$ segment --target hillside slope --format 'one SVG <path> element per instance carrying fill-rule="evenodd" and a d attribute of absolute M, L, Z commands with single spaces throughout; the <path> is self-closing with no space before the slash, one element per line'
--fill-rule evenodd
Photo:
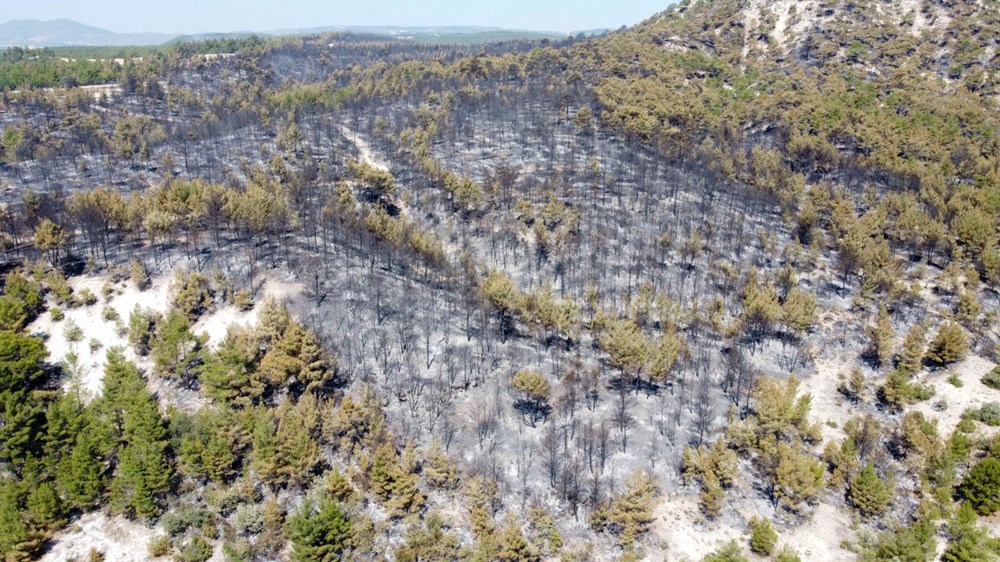
<path fill-rule="evenodd" d="M 938 33 L 978 4 L 933 4 L 918 37 L 894 22 L 909 11 L 891 3 L 802 4 L 716 1 L 681 5 L 605 38 L 450 47 L 342 34 L 237 43 L 221 57 L 195 44 L 136 60 L 105 90 L 20 88 L 0 95 L 3 292 L 0 302 L 0 452 L 0 552 L 11 558 L 82 555 L 141 523 L 127 557 L 260 560 L 337 558 L 391 562 L 741 560 L 745 550 L 784 561 L 994 560 L 1000 553 L 995 535 L 1000 493 L 1000 256 L 995 103 L 986 86 L 937 75 L 957 53 Z M 35 61 L 9 61 L 17 71 Z"/>

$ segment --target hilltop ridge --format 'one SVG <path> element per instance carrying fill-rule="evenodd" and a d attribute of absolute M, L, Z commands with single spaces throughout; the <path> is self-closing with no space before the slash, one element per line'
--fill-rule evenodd
<path fill-rule="evenodd" d="M 109 46 L 156 45 L 171 40 L 173 35 L 153 33 L 118 33 L 66 19 L 44 20 L 21 19 L 0 24 L 0 46 L 51 47 L 84 45 Z"/>
<path fill-rule="evenodd" d="M 428 43 L 479 43 L 516 40 L 564 39 L 568 34 L 542 30 L 515 30 L 496 27 L 456 26 L 370 26 L 332 25 L 301 29 L 289 29 L 254 31 L 214 32 L 192 34 L 136 33 L 119 33 L 67 19 L 60 19 L 44 21 L 21 19 L 0 24 L 0 48 L 16 46 L 33 48 L 77 46 L 151 46 L 210 39 L 239 38 L 255 35 L 293 36 L 338 32 L 360 33 Z M 591 30 L 578 33 L 586 35 L 597 35 L 607 30 Z"/>

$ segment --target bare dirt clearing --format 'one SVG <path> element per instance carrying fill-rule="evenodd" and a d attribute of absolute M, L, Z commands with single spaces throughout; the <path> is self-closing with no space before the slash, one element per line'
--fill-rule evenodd
<path fill-rule="evenodd" d="M 665 543 L 668 559 L 694 562 L 713 552 L 731 540 L 736 540 L 742 544 L 748 540 L 747 533 L 725 521 L 707 522 L 697 506 L 697 496 L 693 494 L 675 494 L 665 498 L 654 511 L 654 521 L 651 534 Z M 798 552 L 803 561 L 830 562 L 847 562 L 855 559 L 855 554 L 841 549 L 841 541 L 852 536 L 849 517 L 846 512 L 826 503 L 818 503 L 808 521 L 800 525 L 791 527 L 776 526 L 779 548 L 786 544 Z"/>
<path fill-rule="evenodd" d="M 100 512 L 86 514 L 65 530 L 57 534 L 51 542 L 52 546 L 41 558 L 41 562 L 63 562 L 74 559 L 87 560 L 92 549 L 104 554 L 104 562 L 143 562 L 149 559 L 148 548 L 149 541 L 158 534 L 156 530 L 121 517 L 112 517 Z"/>
<path fill-rule="evenodd" d="M 913 406 L 911 410 L 922 412 L 928 419 L 935 417 L 938 421 L 938 427 L 941 434 L 947 435 L 954 431 L 961 419 L 963 412 L 971 408 L 978 408 L 989 402 L 1000 401 L 1000 391 L 992 389 L 982 383 L 981 378 L 997 365 L 981 356 L 973 356 L 945 370 L 927 373 L 921 377 L 921 381 L 935 389 L 935 394 L 931 399 Z M 956 387 L 947 380 L 952 375 L 956 376 L 962 383 L 962 387 Z"/>
<path fill-rule="evenodd" d="M 117 346 L 123 347 L 127 358 L 148 371 L 151 366 L 148 358 L 137 356 L 128 344 L 125 328 L 131 313 L 137 306 L 158 313 L 165 313 L 170 307 L 170 286 L 174 278 L 174 273 L 155 276 L 150 287 L 143 291 L 128 283 L 115 284 L 113 293 L 106 299 L 100 298 L 96 304 L 65 310 L 65 319 L 55 322 L 49 312 L 44 313 L 28 327 L 28 333 L 45 335 L 50 362 L 65 363 L 71 353 L 77 356 L 75 374 L 64 381 L 64 386 L 78 384 L 86 397 L 93 398 L 101 393 L 105 358 L 108 349 Z M 231 305 L 225 305 L 199 319 L 193 327 L 193 332 L 206 334 L 210 345 L 215 346 L 222 341 L 231 325 L 249 326 L 256 324 L 259 305 L 248 311 L 241 311 Z M 296 281 L 272 277 L 266 279 L 256 301 L 257 305 L 269 297 L 284 301 L 294 300 L 305 288 Z M 71 279 L 69 283 L 76 295 L 85 290 L 100 296 L 108 278 L 104 276 L 82 276 Z M 70 321 L 82 328 L 83 338 L 78 343 L 67 340 L 65 329 Z M 156 382 L 150 381 L 154 391 L 163 391 Z M 107 311 L 114 311 L 111 317 Z"/>

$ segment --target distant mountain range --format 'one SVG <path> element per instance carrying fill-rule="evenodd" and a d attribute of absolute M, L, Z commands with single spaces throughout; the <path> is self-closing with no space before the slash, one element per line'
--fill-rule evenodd
<path fill-rule="evenodd" d="M 0 48 L 12 46 L 34 47 L 91 46 L 143 46 L 218 38 L 248 36 L 255 32 L 218 33 L 209 33 L 194 35 L 179 35 L 156 33 L 117 33 L 66 19 L 48 20 L 14 20 L 0 24 Z M 441 27 L 355 26 L 327 26 L 307 29 L 296 29 L 256 32 L 259 35 L 299 35 L 339 31 L 372 34 L 423 42 L 466 43 L 524 39 L 563 39 L 567 34 L 544 31 L 511 30 L 492 27 L 449 26 Z M 581 33 L 587 35 L 597 35 L 607 30 L 589 30 Z"/>
<path fill-rule="evenodd" d="M 47 21 L 35 20 L 13 20 L 0 25 L 0 46 L 51 47 L 89 45 L 101 46 L 157 45 L 172 40 L 173 35 L 150 33 L 117 33 L 65 19 Z"/>

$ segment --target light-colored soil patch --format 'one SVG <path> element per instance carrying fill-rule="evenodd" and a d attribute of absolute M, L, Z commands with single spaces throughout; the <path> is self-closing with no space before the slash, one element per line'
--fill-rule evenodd
<path fill-rule="evenodd" d="M 935 394 L 931 399 L 912 406 L 910 410 L 923 412 L 927 418 L 937 418 L 939 430 L 944 436 L 950 434 L 961 420 L 962 413 L 969 408 L 977 408 L 988 402 L 1000 401 L 1000 391 L 992 389 L 982 383 L 981 378 L 997 365 L 980 356 L 973 356 L 946 369 L 922 375 L 920 381 L 935 388 Z M 962 383 L 961 387 L 954 386 L 946 380 L 952 375 L 957 376 Z"/>
<path fill-rule="evenodd" d="M 148 290 L 140 291 L 132 285 L 116 285 L 116 291 L 121 291 L 107 302 L 101 297 L 101 291 L 106 281 L 106 276 L 82 276 L 68 280 L 76 295 L 86 288 L 100 299 L 94 305 L 65 310 L 65 319 L 55 323 L 48 311 L 27 328 L 30 334 L 47 334 L 46 346 L 49 352 L 49 361 L 55 363 L 65 362 L 69 353 L 77 355 L 78 381 L 66 380 L 67 384 L 78 383 L 82 391 L 91 397 L 99 395 L 102 387 L 103 367 L 108 349 L 117 345 L 125 348 L 126 357 L 134 361 L 140 362 L 128 345 L 126 337 L 120 331 L 118 322 L 105 320 L 102 316 L 104 309 L 108 307 L 117 313 L 122 327 L 127 327 L 129 316 L 136 305 L 159 312 L 167 308 L 170 277 L 158 278 Z M 74 343 L 67 340 L 64 332 L 71 319 L 83 330 L 83 340 Z M 91 346 L 92 341 L 101 345 Z"/>
<path fill-rule="evenodd" d="M 797 0 L 780 0 L 769 4 L 766 7 L 771 10 L 775 18 L 775 23 L 774 28 L 771 33 L 772 37 L 779 46 L 784 47 L 787 40 L 788 23 L 790 18 L 790 9 L 794 6 L 801 10 L 803 6 L 797 6 L 800 2 Z"/>
<path fill-rule="evenodd" d="M 745 536 L 742 532 L 727 524 L 706 522 L 698 507 L 696 494 L 677 494 L 664 498 L 654 511 L 654 522 L 651 529 L 651 534 L 665 543 L 669 559 L 681 561 L 698 561 L 732 539 L 740 540 Z"/>
<path fill-rule="evenodd" d="M 255 325 L 257 321 L 257 308 L 247 311 L 242 311 L 234 306 L 228 305 L 217 310 L 213 313 L 200 318 L 192 328 L 195 333 L 205 333 L 208 337 L 209 345 L 213 347 L 218 346 L 225 338 L 230 326 L 236 326 L 247 327 Z"/>
<path fill-rule="evenodd" d="M 841 439 L 843 434 L 841 429 L 848 420 L 860 413 L 856 406 L 837 390 L 843 376 L 848 375 L 854 366 L 848 351 L 837 356 L 816 359 L 816 373 L 803 378 L 800 387 L 800 391 L 810 393 L 812 397 L 810 416 L 811 420 L 821 425 L 823 441 L 819 446 L 820 450 L 827 441 Z"/>
<path fill-rule="evenodd" d="M 994 515 L 986 517 L 981 516 L 978 520 L 978 522 L 983 528 L 987 529 L 991 536 L 995 537 L 1000 536 L 1000 514 L 994 514 Z"/>
<path fill-rule="evenodd" d="M 825 503 L 820 503 L 816 507 L 809 520 L 800 526 L 783 529 L 778 526 L 779 546 L 787 545 L 796 550 L 803 561 L 830 562 L 847 562 L 856 560 L 856 555 L 841 548 L 841 541 L 852 537 L 850 517 L 846 511 Z"/>
<path fill-rule="evenodd" d="M 901 0 L 899 8 L 901 13 L 904 17 L 909 14 L 913 14 L 913 24 L 911 29 L 911 33 L 916 36 L 920 35 L 924 29 L 928 26 L 927 19 L 922 10 L 920 0 Z"/>
<path fill-rule="evenodd" d="M 697 496 L 692 493 L 666 497 L 654 511 L 654 520 L 651 530 L 652 536 L 665 544 L 668 560 L 696 562 L 734 539 L 747 549 L 748 535 L 742 530 L 724 522 L 707 522 L 701 514 L 697 504 Z M 856 559 L 853 553 L 840 549 L 841 542 L 852 536 L 849 514 L 831 505 L 820 502 L 815 508 L 809 520 L 798 526 L 785 527 L 776 523 L 779 549 L 786 544 L 797 551 L 803 561 L 828 562 L 848 562 Z"/>
<path fill-rule="evenodd" d="M 52 539 L 49 551 L 40 558 L 41 562 L 64 562 L 69 559 L 88 560 L 92 548 L 103 553 L 105 562 L 144 562 L 150 559 L 148 552 L 148 543 L 157 534 L 156 530 L 121 517 L 111 517 L 102 513 L 90 513 L 82 517 L 68 528 L 60 532 Z"/>
<path fill-rule="evenodd" d="M 86 288 L 100 299 L 94 305 L 65 310 L 65 319 L 55 322 L 47 311 L 28 327 L 28 333 L 45 335 L 50 363 L 64 363 L 71 352 L 77 356 L 76 375 L 64 381 L 64 387 L 78 385 L 85 398 L 92 398 L 101 394 L 105 361 L 108 348 L 119 346 L 124 348 L 126 357 L 148 372 L 151 367 L 150 358 L 138 357 L 128 344 L 126 332 L 129 316 L 136 306 L 164 314 L 170 307 L 170 286 L 175 276 L 171 273 L 155 277 L 151 287 L 142 292 L 132 284 L 115 284 L 115 294 L 106 302 L 102 296 L 102 288 L 108 278 L 101 276 L 81 276 L 68 280 L 77 295 Z M 218 345 L 225 337 L 230 325 L 252 326 L 256 324 L 259 305 L 248 311 L 240 311 L 229 304 L 199 319 L 193 327 L 194 333 L 205 333 L 211 345 Z M 303 292 L 302 284 L 287 279 L 269 278 L 265 282 L 257 300 L 257 305 L 267 298 L 272 297 L 280 301 L 291 301 Z M 183 390 L 170 388 L 162 381 L 151 381 L 151 389 L 167 402 L 189 403 L 193 407 L 197 406 Z M 68 341 L 64 333 L 67 324 L 72 319 L 83 331 L 83 339 L 76 343 Z M 118 314 L 119 321 L 103 319 L 105 308 L 113 309 Z"/>

